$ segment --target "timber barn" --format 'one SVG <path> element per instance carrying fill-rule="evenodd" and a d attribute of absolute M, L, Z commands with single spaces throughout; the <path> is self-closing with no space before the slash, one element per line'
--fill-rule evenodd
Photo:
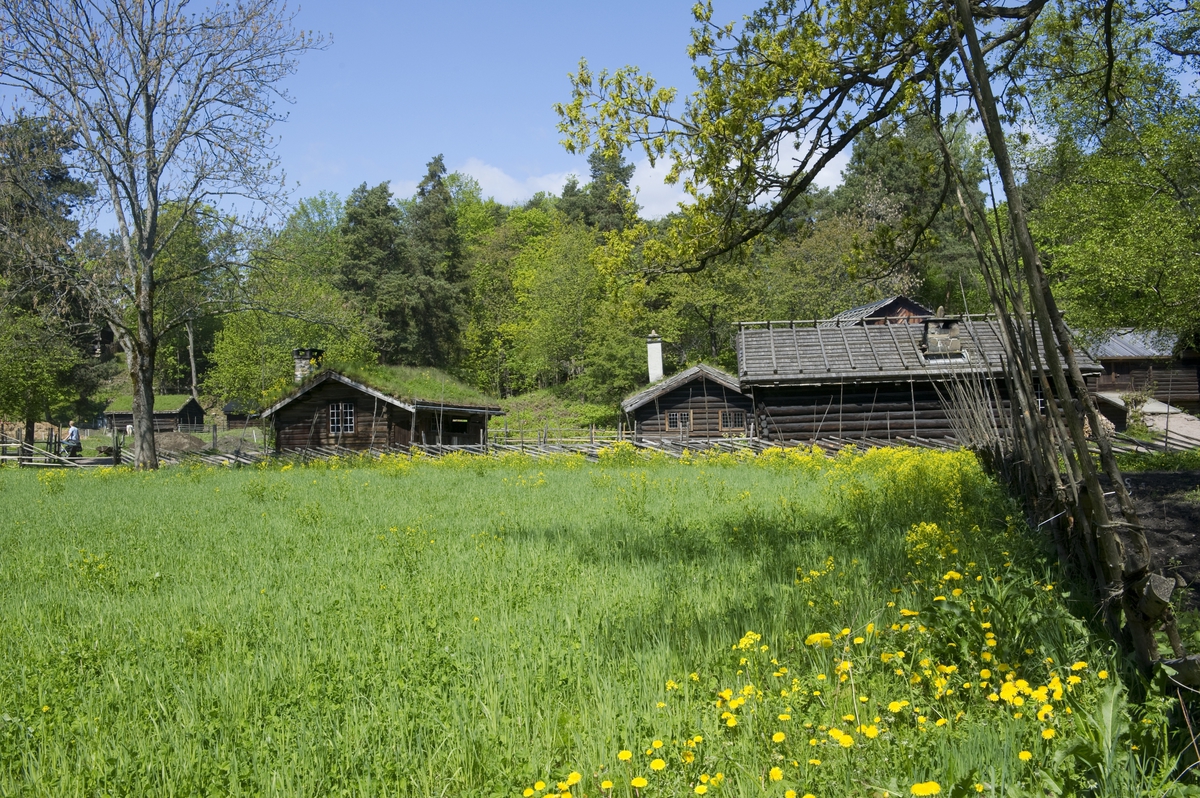
<path fill-rule="evenodd" d="M 749 397 L 743 394 L 736 377 L 701 363 L 657 382 L 624 400 L 621 407 L 635 441 L 688 440 L 746 436 L 752 434 L 753 406 Z"/>
<path fill-rule="evenodd" d="M 262 413 L 273 427 L 276 452 L 335 446 L 358 450 L 406 448 L 414 444 L 449 446 L 477 446 L 485 443 L 489 418 L 502 413 L 502 408 L 486 403 L 483 398 L 463 402 L 462 398 L 439 400 L 436 386 L 425 392 L 414 392 L 411 377 L 417 372 L 428 388 L 430 371 L 377 367 L 362 374 L 347 374 L 335 369 L 319 370 L 311 375 L 298 364 L 297 373 L 302 380 L 295 390 Z M 308 359 L 314 366 L 320 355 Z M 462 389 L 457 383 L 451 383 L 451 388 Z"/>
<path fill-rule="evenodd" d="M 1108 338 L 1087 348 L 1092 358 L 1101 364 L 1103 371 L 1088 380 L 1090 389 L 1101 399 L 1101 407 L 1123 405 L 1120 395 L 1152 387 L 1152 397 L 1158 401 L 1194 412 L 1200 409 L 1200 354 L 1190 348 L 1178 351 L 1172 339 L 1159 338 L 1149 334 L 1131 330 L 1123 330 L 1115 333 Z M 1118 421 L 1118 429 L 1124 428 Z"/>
<path fill-rule="evenodd" d="M 827 326 L 810 322 L 760 322 L 739 324 L 737 339 L 740 388 L 751 398 L 758 435 L 765 440 L 783 442 L 834 438 L 877 441 L 943 439 L 957 436 L 943 397 L 953 380 L 960 378 L 993 378 L 1003 400 L 1002 344 L 998 322 L 981 318 L 924 318 L 917 323 L 872 324 Z M 1101 368 L 1080 353 L 1079 364 L 1085 374 L 1097 374 Z M 993 407 L 999 421 L 1001 408 Z"/>
<path fill-rule="evenodd" d="M 156 395 L 154 400 L 153 425 L 155 432 L 172 432 L 178 430 L 181 425 L 203 425 L 205 413 L 202 407 L 191 395 L 185 394 Z M 104 412 L 109 428 L 123 429 L 133 423 L 132 396 L 124 396 L 113 399 Z"/>

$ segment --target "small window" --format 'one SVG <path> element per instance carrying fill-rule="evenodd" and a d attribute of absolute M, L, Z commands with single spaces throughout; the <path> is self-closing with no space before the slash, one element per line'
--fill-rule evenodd
<path fill-rule="evenodd" d="M 333 434 L 352 434 L 355 430 L 354 402 L 332 402 L 329 407 L 329 431 Z"/>
<path fill-rule="evenodd" d="M 449 420 L 449 432 L 452 434 L 466 434 L 469 430 L 469 418 L 454 417 Z"/>
<path fill-rule="evenodd" d="M 745 412 L 741 410 L 722 410 L 720 413 L 720 430 L 745 430 Z"/>
<path fill-rule="evenodd" d="M 691 429 L 691 411 L 669 411 L 667 414 L 667 430 L 684 431 Z"/>

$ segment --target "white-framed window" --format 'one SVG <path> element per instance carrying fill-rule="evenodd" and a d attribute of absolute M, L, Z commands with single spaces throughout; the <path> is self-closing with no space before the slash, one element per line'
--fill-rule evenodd
<path fill-rule="evenodd" d="M 745 411 L 741 410 L 720 410 L 720 428 L 722 431 L 729 430 L 744 430 L 746 425 Z"/>
<path fill-rule="evenodd" d="M 355 430 L 355 407 L 353 402 L 331 402 L 329 408 L 329 432 L 333 434 L 352 434 Z"/>
<path fill-rule="evenodd" d="M 667 430 L 682 431 L 691 430 L 691 411 L 667 411 Z"/>

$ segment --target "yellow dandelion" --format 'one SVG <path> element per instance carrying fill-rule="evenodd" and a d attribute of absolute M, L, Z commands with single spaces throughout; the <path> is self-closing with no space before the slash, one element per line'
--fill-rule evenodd
<path fill-rule="evenodd" d="M 1043 739 L 1048 740 L 1053 739 L 1056 735 L 1056 731 L 1052 728 L 1047 728 L 1042 731 L 1041 735 Z"/>
<path fill-rule="evenodd" d="M 775 732 L 772 737 L 773 742 L 777 743 L 781 743 L 786 739 L 786 735 L 782 732 Z"/>
<path fill-rule="evenodd" d="M 579 783 L 582 778 L 581 774 L 573 771 L 567 776 L 566 783 L 569 787 Z"/>
<path fill-rule="evenodd" d="M 535 782 L 534 788 L 537 792 L 545 789 L 546 785 L 544 781 L 539 781 Z"/>
<path fill-rule="evenodd" d="M 614 786 L 612 780 L 605 780 L 601 782 L 601 790 L 611 790 Z"/>
<path fill-rule="evenodd" d="M 939 784 L 935 781 L 929 781 L 915 784 L 910 789 L 911 794 L 915 796 L 931 796 L 940 794 L 941 788 Z"/>
<path fill-rule="evenodd" d="M 699 795 L 703 795 L 707 793 L 708 787 L 704 784 L 699 784 L 694 787 L 694 793 Z"/>
<path fill-rule="evenodd" d="M 783 780 L 783 774 L 782 770 L 778 767 L 772 767 L 769 772 L 769 777 L 770 781 L 775 782 Z"/>
<path fill-rule="evenodd" d="M 1103 680 L 1108 678 L 1108 674 L 1107 670 L 1102 670 L 1097 673 L 1098 678 Z"/>
<path fill-rule="evenodd" d="M 657 739 L 652 742 L 652 749 L 661 749 L 663 746 L 663 742 Z"/>
<path fill-rule="evenodd" d="M 629 761 L 632 757 L 631 751 L 627 750 L 621 750 L 617 755 L 619 760 L 624 761 Z"/>
<path fill-rule="evenodd" d="M 821 764 L 821 760 L 817 759 L 809 759 L 807 764 L 814 766 L 818 766 Z"/>
<path fill-rule="evenodd" d="M 1021 761 L 1028 761 L 1032 759 L 1032 753 L 1027 750 L 1023 750 L 1019 752 L 1018 757 Z"/>
<path fill-rule="evenodd" d="M 526 787 L 523 793 L 524 798 L 529 798 L 534 795 L 535 791 L 531 788 Z"/>
<path fill-rule="evenodd" d="M 643 788 L 647 786 L 648 782 L 644 777 L 638 776 L 632 779 L 630 783 L 633 787 L 638 789 Z"/>
<path fill-rule="evenodd" d="M 650 768 L 655 771 L 660 771 L 666 768 L 666 762 L 660 758 L 655 758 L 650 764 Z"/>

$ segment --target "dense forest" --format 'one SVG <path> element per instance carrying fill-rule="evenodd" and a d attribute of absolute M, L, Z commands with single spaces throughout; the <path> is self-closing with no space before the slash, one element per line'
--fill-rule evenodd
<path fill-rule="evenodd" d="M 669 371 L 700 361 L 733 368 L 736 321 L 757 319 L 820 319 L 879 296 L 907 293 L 935 306 L 983 311 L 987 297 L 980 295 L 972 260 L 952 215 L 940 213 L 934 145 L 918 125 L 884 127 L 862 140 L 836 191 L 816 191 L 771 234 L 720 267 L 693 274 L 655 273 L 639 268 L 638 253 L 668 221 L 642 219 L 630 184 L 633 170 L 622 158 L 592 154 L 587 182 L 569 179 L 559 196 L 540 194 L 521 205 L 505 206 L 483 196 L 475 180 L 446 170 L 441 155 L 430 162 L 414 197 L 395 197 L 386 183 L 364 184 L 342 199 L 329 193 L 298 200 L 280 228 L 234 242 L 229 226 L 212 208 L 191 213 L 165 250 L 166 271 L 201 271 L 218 277 L 184 282 L 160 309 L 165 316 L 185 306 L 198 312 L 165 337 L 159 347 L 156 386 L 162 392 L 187 392 L 253 405 L 291 380 L 293 346 L 322 346 L 332 362 L 437 366 L 498 397 L 544 389 L 581 401 L 611 403 L 646 381 L 644 339 L 652 328 L 664 337 Z M 111 336 L 80 312 L 56 310 L 54 321 L 37 313 L 54 295 L 44 285 L 19 291 L 21 253 L 9 253 L 11 296 L 7 305 L 0 368 L 26 369 L 37 360 L 39 385 L 63 386 L 35 398 L 41 417 L 78 411 L 104 371 L 91 355 L 114 355 Z M 64 224 L 71 224 L 72 199 L 87 200 L 89 187 L 70 180 L 61 166 L 44 168 L 40 185 L 59 199 Z M 29 131 L 51 136 L 32 119 L 8 133 L 9 149 L 24 147 L 26 164 L 54 151 L 52 140 L 34 141 Z M 206 293 L 239 293 L 237 312 L 204 313 Z M 75 236 L 78 247 L 102 255 L 109 243 L 95 231 Z M 6 154 L 10 168 L 20 168 L 21 151 Z M 237 270 L 218 270 L 215 265 L 240 259 Z M 4 406 L 14 415 L 27 415 L 10 401 Z M 59 344 L 48 348 L 38 341 L 47 336 Z M 934 219 L 917 229 L 919 215 Z"/>

